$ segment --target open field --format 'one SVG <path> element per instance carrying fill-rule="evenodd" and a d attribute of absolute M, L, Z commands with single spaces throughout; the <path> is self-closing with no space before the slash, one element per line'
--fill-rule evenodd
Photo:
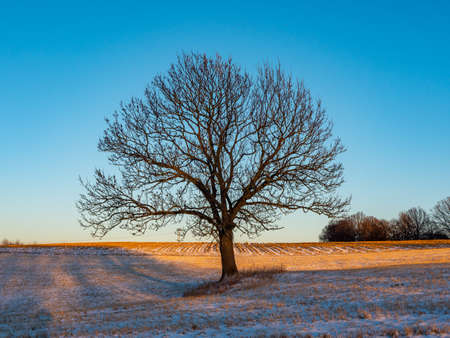
<path fill-rule="evenodd" d="M 284 266 L 288 272 L 265 278 L 247 278 L 218 294 L 183 298 L 183 293 L 202 283 L 219 278 L 220 261 L 214 245 L 202 243 L 127 243 L 78 244 L 0 247 L 0 337 L 14 335 L 30 336 L 155 335 L 227 335 L 238 336 L 271 335 L 319 335 L 324 334 L 352 336 L 367 335 L 450 335 L 450 241 L 417 242 L 269 244 L 241 244 L 236 247 L 239 269 Z"/>

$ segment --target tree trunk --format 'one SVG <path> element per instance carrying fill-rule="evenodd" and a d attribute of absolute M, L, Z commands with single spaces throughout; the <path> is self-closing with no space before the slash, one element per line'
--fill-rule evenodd
<path fill-rule="evenodd" d="M 236 266 L 234 253 L 233 242 L 233 234 L 232 230 L 226 230 L 219 235 L 219 246 L 221 255 L 222 271 L 222 275 L 220 280 L 221 282 L 224 278 L 238 274 L 237 266 Z"/>

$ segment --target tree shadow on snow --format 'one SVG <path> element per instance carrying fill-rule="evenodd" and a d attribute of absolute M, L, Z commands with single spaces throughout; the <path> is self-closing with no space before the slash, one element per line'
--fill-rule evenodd
<path fill-rule="evenodd" d="M 158 301 L 164 299 L 181 296 L 185 290 L 202 281 L 200 277 L 193 272 L 171 263 L 166 263 L 147 255 L 136 255 L 107 253 L 103 255 L 96 255 L 76 256 L 64 265 L 65 272 L 76 282 L 77 287 L 73 290 L 73 301 L 81 308 L 88 308 L 100 306 L 111 306 L 115 305 Z"/>
<path fill-rule="evenodd" d="M 52 314 L 44 307 L 42 297 L 38 294 L 34 293 L 32 288 L 28 287 L 34 282 L 27 279 L 35 277 L 39 279 L 42 276 L 40 268 L 37 264 L 23 265 L 22 263 L 24 259 L 37 259 L 32 255 L 22 255 L 13 253 L 4 256 L 0 256 L 0 264 L 2 268 L 0 271 L 0 296 L 3 292 L 3 296 L 0 299 L 0 337 L 5 337 L 20 336 L 45 337 L 49 336 L 49 328 L 53 319 Z"/>

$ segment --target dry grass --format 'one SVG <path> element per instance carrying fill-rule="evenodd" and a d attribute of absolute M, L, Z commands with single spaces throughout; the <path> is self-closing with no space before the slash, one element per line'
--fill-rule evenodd
<path fill-rule="evenodd" d="M 417 241 L 354 242 L 326 243 L 237 243 L 235 252 L 237 264 L 240 270 L 256 270 L 276 268 L 283 265 L 287 271 L 358 269 L 413 264 L 450 263 L 450 240 L 421 240 Z M 141 252 L 150 254 L 153 258 L 165 263 L 171 263 L 180 264 L 191 269 L 200 269 L 208 273 L 217 273 L 217 278 L 221 267 L 220 257 L 208 251 L 201 251 L 215 246 L 215 243 L 187 242 L 188 243 L 166 242 L 98 242 L 94 243 L 72 243 L 50 244 L 20 245 L 16 247 L 31 248 L 60 248 L 64 249 L 83 248 L 101 248 L 112 249 L 116 248 Z M 281 252 L 277 255 L 268 250 L 275 248 Z M 242 252 L 249 249 L 252 254 Z M 297 249 L 290 252 L 290 248 Z M 282 248 L 288 253 L 283 253 Z M 305 252 L 300 251 L 303 247 Z"/>
<path fill-rule="evenodd" d="M 286 272 L 285 266 L 281 265 L 278 267 L 266 267 L 254 269 L 246 269 L 238 273 L 238 275 L 226 278 L 220 281 L 215 281 L 204 283 L 194 288 L 188 290 L 183 293 L 183 297 L 194 297 L 217 294 L 221 294 L 226 291 L 234 287 L 240 287 L 245 289 L 249 289 L 261 286 L 268 283 L 273 279 L 275 275 Z"/>
<path fill-rule="evenodd" d="M 435 248 L 411 247 L 373 252 L 351 251 L 339 253 L 333 250 L 315 255 L 235 255 L 241 274 L 238 279 L 217 283 L 204 283 L 220 278 L 220 257 L 207 256 L 135 254 L 134 248 L 142 243 L 130 243 L 129 250 L 96 250 L 86 248 L 75 250 L 76 244 L 65 245 L 66 249 L 0 250 L 0 336 L 126 336 L 147 335 L 246 336 L 308 336 L 365 336 L 444 335 L 449 333 L 449 290 L 450 247 L 444 247 L 441 241 Z M 181 244 L 165 243 L 174 247 Z M 115 247 L 124 248 L 123 242 Z M 321 244 L 310 244 L 316 248 Z"/>
<path fill-rule="evenodd" d="M 434 325 L 416 325 L 414 326 L 406 326 L 402 329 L 387 329 L 381 332 L 380 331 L 381 335 L 385 335 L 391 337 L 401 337 L 408 336 L 406 337 L 421 336 L 447 336 L 446 333 L 450 332 L 450 325 L 445 325 L 441 327 L 437 327 Z"/>
<path fill-rule="evenodd" d="M 237 266 L 240 270 L 253 269 L 259 269 L 283 266 L 288 271 L 337 270 L 350 269 L 373 268 L 414 264 L 450 263 L 450 248 L 438 248 L 434 249 L 416 249 L 375 252 L 336 254 L 327 254 L 312 256 L 297 255 L 289 256 L 285 255 L 281 256 L 268 256 L 262 255 L 246 256 L 236 255 Z M 218 275 L 221 268 L 220 257 L 194 256 L 169 256 L 157 256 L 158 260 L 169 263 L 176 263 L 194 269 L 201 269 L 205 271 L 216 271 Z"/>
<path fill-rule="evenodd" d="M 288 243 L 236 243 L 237 250 L 242 247 L 249 246 L 260 248 L 269 248 L 275 246 L 283 248 L 290 248 L 294 247 L 309 248 L 314 247 L 325 248 L 330 247 L 357 248 L 363 246 L 373 248 L 404 247 L 450 246 L 450 239 L 445 240 L 421 240 L 399 241 L 378 241 L 356 242 L 328 242 L 324 243 L 320 242 Z M 25 245 L 23 244 L 14 244 L 10 243 L 10 246 L 25 247 L 107 247 L 130 249 L 144 249 L 173 248 L 199 246 L 215 246 L 215 243 L 207 242 L 76 242 L 74 243 L 54 243 L 32 244 Z"/>

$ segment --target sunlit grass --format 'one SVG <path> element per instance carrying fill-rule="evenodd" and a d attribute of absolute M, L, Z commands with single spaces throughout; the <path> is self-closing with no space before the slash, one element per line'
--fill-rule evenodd
<path fill-rule="evenodd" d="M 450 247 L 447 241 L 433 241 L 425 245 L 398 246 L 396 242 L 377 251 L 364 249 L 365 245 L 356 246 L 346 252 L 338 249 L 349 247 L 346 242 L 334 245 L 313 243 L 307 244 L 319 249 L 316 254 L 308 255 L 299 251 L 296 255 L 267 253 L 257 249 L 253 255 L 237 253 L 236 258 L 242 276 L 220 283 L 216 282 L 220 276 L 220 257 L 212 254 L 190 255 L 186 252 L 174 254 L 171 250 L 185 246 L 189 248 L 203 248 L 197 243 L 143 243 L 117 243 L 89 245 L 84 244 L 22 246 L 0 249 L 0 335 L 43 336 L 145 335 L 154 334 L 164 335 L 183 334 L 206 336 L 225 334 L 232 336 L 285 335 L 316 336 L 427 335 L 448 334 L 450 317 Z"/>

